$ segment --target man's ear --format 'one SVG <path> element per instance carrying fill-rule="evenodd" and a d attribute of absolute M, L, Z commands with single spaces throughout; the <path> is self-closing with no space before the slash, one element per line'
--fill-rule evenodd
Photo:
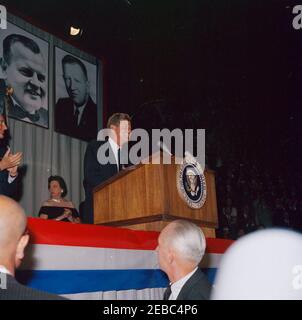
<path fill-rule="evenodd" d="M 25 235 L 23 235 L 20 239 L 17 246 L 16 254 L 15 259 L 16 257 L 16 261 L 21 261 L 24 257 L 24 252 L 27 245 L 29 241 L 29 235 L 27 234 Z"/>
<path fill-rule="evenodd" d="M 167 260 L 169 264 L 172 264 L 174 260 L 174 252 L 172 248 L 169 248 L 167 254 Z"/>
<path fill-rule="evenodd" d="M 118 132 L 119 128 L 118 126 L 114 125 L 110 125 L 110 129 L 114 131 L 112 132 L 116 132 L 114 133 Z"/>

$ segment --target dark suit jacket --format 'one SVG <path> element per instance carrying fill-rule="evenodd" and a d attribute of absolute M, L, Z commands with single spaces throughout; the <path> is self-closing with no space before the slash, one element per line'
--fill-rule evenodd
<path fill-rule="evenodd" d="M 0 287 L 0 300 L 65 300 L 64 298 L 44 292 L 33 289 L 20 284 L 12 276 L 8 275 L 7 276 L 7 289 L 1 289 Z"/>
<path fill-rule="evenodd" d="M 87 141 L 91 141 L 92 139 L 96 139 L 97 135 L 97 108 L 96 104 L 92 100 L 90 96 L 89 98 L 83 112 L 79 125 L 75 126 L 73 122 L 74 114 L 74 104 L 72 98 L 63 98 L 59 99 L 56 105 L 55 110 L 55 130 L 60 133 L 64 134 L 80 139 Z"/>
<path fill-rule="evenodd" d="M 198 268 L 194 274 L 189 278 L 182 288 L 177 298 L 177 300 L 208 300 L 210 296 L 211 290 L 211 286 L 207 278 L 200 268 Z M 164 294 L 164 300 L 168 300 L 169 296 L 167 294 L 167 289 Z"/>
<path fill-rule="evenodd" d="M 0 195 L 4 195 L 6 196 L 13 197 L 16 193 L 18 189 L 20 180 L 20 178 L 19 176 L 15 178 L 15 180 L 11 183 L 8 182 L 8 176 L 9 174 L 7 170 L 2 170 L 4 171 L 0 171 Z M 6 147 L 0 147 L 0 158 L 2 158 L 6 151 L 7 150 Z"/>
<path fill-rule="evenodd" d="M 0 172 L 0 195 L 4 195 L 6 196 L 13 197 L 15 194 L 18 188 L 19 183 L 19 179 L 18 177 L 11 183 L 8 182 L 8 171 L 5 170 Z"/>
<path fill-rule="evenodd" d="M 92 140 L 88 145 L 85 153 L 84 162 L 84 183 L 83 181 L 85 192 L 85 201 L 83 221 L 85 223 L 93 223 L 93 188 L 112 177 L 114 175 L 118 173 L 118 171 L 116 163 L 110 164 L 106 164 L 102 165 L 98 162 L 97 155 L 98 149 L 106 142 L 102 141 Z M 109 152 L 113 153 L 111 147 Z"/>

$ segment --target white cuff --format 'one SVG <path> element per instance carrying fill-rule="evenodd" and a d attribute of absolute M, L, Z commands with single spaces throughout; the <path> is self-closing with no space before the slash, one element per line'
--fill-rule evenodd
<path fill-rule="evenodd" d="M 8 183 L 10 184 L 15 180 L 17 176 L 11 177 L 13 176 L 8 175 Z"/>

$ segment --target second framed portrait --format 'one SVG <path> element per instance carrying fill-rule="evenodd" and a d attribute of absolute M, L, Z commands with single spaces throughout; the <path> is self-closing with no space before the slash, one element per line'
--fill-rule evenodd
<path fill-rule="evenodd" d="M 97 137 L 97 66 L 55 46 L 55 104 L 54 117 L 55 131 L 84 141 L 89 141 Z"/>

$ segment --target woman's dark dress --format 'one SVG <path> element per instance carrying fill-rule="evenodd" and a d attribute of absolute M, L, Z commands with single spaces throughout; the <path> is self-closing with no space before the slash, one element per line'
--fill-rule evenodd
<path fill-rule="evenodd" d="M 79 214 L 77 210 L 74 208 L 64 207 L 46 206 L 42 206 L 40 209 L 39 213 L 39 217 L 41 214 L 45 214 L 49 217 L 47 218 L 51 220 L 55 219 L 63 214 L 65 209 L 71 210 L 73 218 L 79 218 Z M 66 217 L 65 219 L 59 220 L 61 221 L 70 222 Z"/>

